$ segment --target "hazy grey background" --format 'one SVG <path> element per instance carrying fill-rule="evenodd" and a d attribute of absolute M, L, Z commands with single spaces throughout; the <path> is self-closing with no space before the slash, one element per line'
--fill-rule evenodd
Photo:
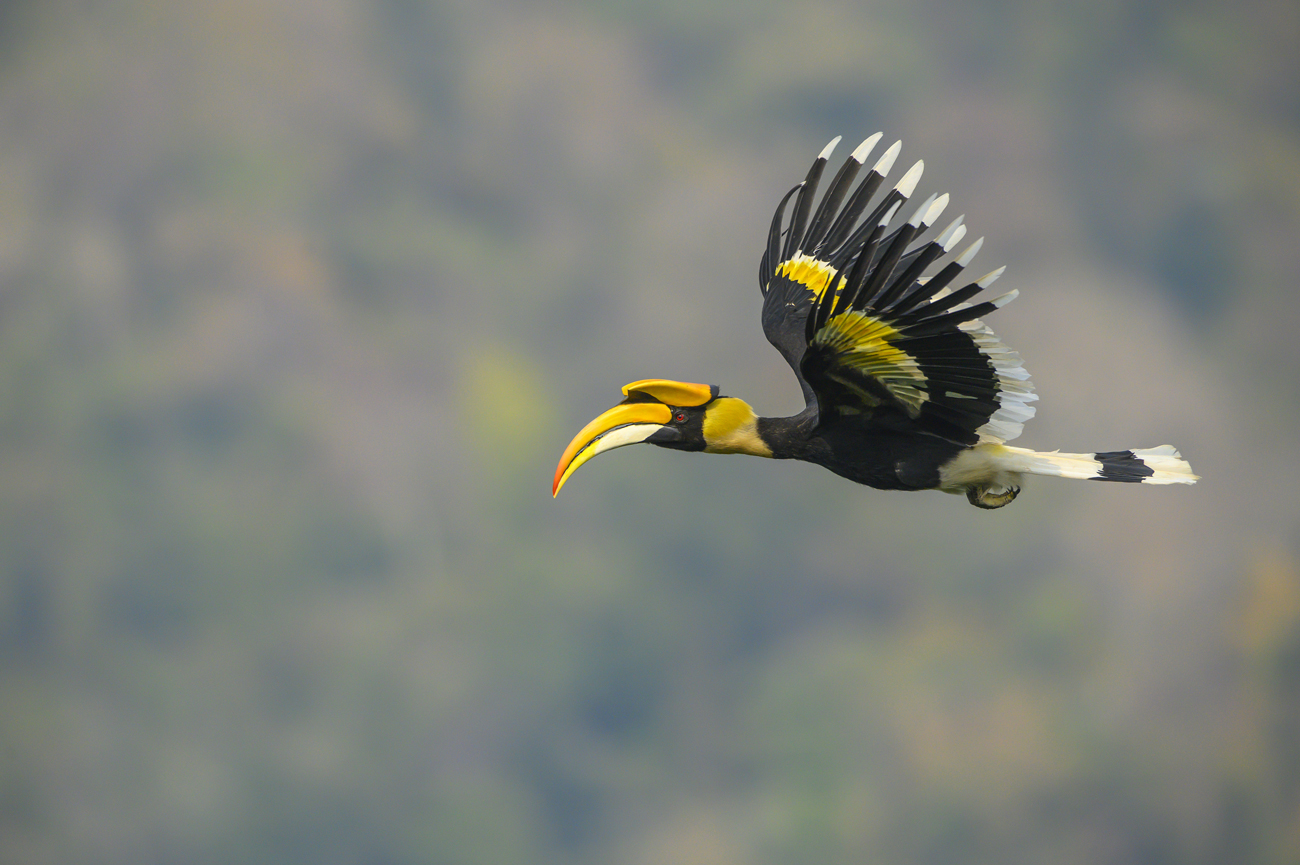
<path fill-rule="evenodd" d="M 1292 2 L 727 2 L 417 2 L 413 0 L 47 0 L 0 5 L 0 860 L 9 863 L 436 863 L 442 865 L 817 863 L 1282 863 L 1300 860 L 1300 377 L 1300 6 Z M 552 502 L 550 475 L 568 437 L 639 377 L 713 382 L 771 415 L 798 409 L 798 388 L 759 330 L 758 256 L 773 206 L 834 134 L 853 144 L 881 128 L 929 166 L 918 195 L 945 190 L 985 245 L 979 260 L 1023 296 L 990 322 L 1024 356 L 1044 399 L 1020 444 L 1077 451 L 1175 443 L 1205 478 L 1196 488 L 1136 488 L 1033 479 L 1015 505 L 989 514 L 947 495 L 873 492 L 808 466 L 630 448 L 587 465 Z"/>

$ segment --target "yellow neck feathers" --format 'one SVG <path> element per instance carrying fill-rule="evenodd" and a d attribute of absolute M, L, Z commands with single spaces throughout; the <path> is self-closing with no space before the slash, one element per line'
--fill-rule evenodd
<path fill-rule="evenodd" d="M 706 445 L 705 451 L 711 453 L 741 453 L 766 457 L 772 457 L 772 451 L 760 438 L 757 431 L 757 417 L 750 406 L 742 400 L 729 397 L 721 397 L 708 404 L 703 421 L 703 433 Z"/>

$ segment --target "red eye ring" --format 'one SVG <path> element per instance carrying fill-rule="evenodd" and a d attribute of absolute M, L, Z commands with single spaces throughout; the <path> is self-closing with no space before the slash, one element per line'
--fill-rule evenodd
<path fill-rule="evenodd" d="M 677 423 L 684 423 L 687 417 L 685 412 L 678 410 L 674 415 L 673 420 Z"/>

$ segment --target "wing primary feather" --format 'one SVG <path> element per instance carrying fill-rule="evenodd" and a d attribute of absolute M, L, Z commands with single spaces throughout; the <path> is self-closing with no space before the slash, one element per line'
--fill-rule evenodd
<path fill-rule="evenodd" d="M 815 159 L 796 197 L 793 214 L 782 257 L 783 260 L 788 259 L 803 247 L 803 237 L 812 203 L 822 174 L 827 163 L 827 154 L 839 139 L 837 138 Z"/>
<path fill-rule="evenodd" d="M 946 208 L 950 200 L 949 193 L 943 193 L 936 198 L 932 198 L 930 205 L 925 211 L 922 217 L 922 224 L 927 228 L 933 225 Z"/>
<path fill-rule="evenodd" d="M 897 140 L 880 158 L 872 169 L 883 176 L 887 176 L 901 150 L 902 140 Z"/>
<path fill-rule="evenodd" d="M 845 240 L 856 225 L 858 219 L 885 178 L 874 168 L 855 190 L 843 210 L 834 221 L 827 233 L 823 243 L 824 248 L 839 249 L 844 245 Z"/>
<path fill-rule="evenodd" d="M 883 217 L 886 212 L 895 212 L 902 203 L 906 202 L 907 198 L 895 187 L 889 191 L 877 207 L 868 218 L 867 224 L 871 224 L 877 222 Z"/>
<path fill-rule="evenodd" d="M 933 221 L 930 217 L 931 211 L 943 212 L 944 207 L 948 202 L 948 193 L 944 193 L 943 198 L 938 195 L 932 195 L 923 202 L 911 216 L 906 223 L 916 229 L 929 228 Z"/>
<path fill-rule="evenodd" d="M 1005 265 L 998 268 L 981 278 L 977 283 L 981 288 L 986 288 L 994 282 L 1005 272 L 1006 267 Z"/>
<path fill-rule="evenodd" d="M 910 198 L 924 170 L 924 160 L 918 160 L 903 176 L 895 187 L 905 198 Z"/>
<path fill-rule="evenodd" d="M 987 314 L 997 309 L 997 305 L 991 302 L 984 302 L 931 318 L 927 318 L 914 324 L 908 326 L 906 332 L 908 337 L 920 337 L 939 332 Z"/>
<path fill-rule="evenodd" d="M 854 308 L 864 310 L 869 306 L 874 308 L 877 297 L 881 292 L 892 274 L 903 251 L 915 235 L 919 227 L 909 222 L 901 227 L 896 233 L 893 241 L 886 249 L 879 262 L 874 265 L 864 287 L 854 298 Z"/>
<path fill-rule="evenodd" d="M 967 227 L 963 224 L 956 226 L 956 229 L 948 240 L 942 243 L 943 248 L 945 253 L 950 251 L 960 240 L 964 238 L 967 233 Z"/>
<path fill-rule="evenodd" d="M 891 169 L 901 150 L 902 141 L 898 140 L 886 150 L 873 166 L 870 172 L 851 197 L 848 204 L 831 227 L 824 244 L 829 249 L 852 249 L 874 226 L 874 222 L 892 200 L 888 198 L 854 235 L 852 240 L 846 240 L 854 230 L 858 219 Z M 882 134 L 878 133 L 870 139 L 872 148 Z"/>
<path fill-rule="evenodd" d="M 938 204 L 938 194 L 932 194 L 929 198 L 918 207 L 906 223 L 914 228 L 919 228 L 924 225 L 927 226 L 930 224 L 926 218 L 931 208 Z M 945 193 L 943 203 L 947 204 L 947 196 Z"/>
<path fill-rule="evenodd" d="M 990 301 L 995 307 L 1001 308 L 1019 296 L 1019 289 L 1013 289 L 1013 290 L 997 297 Z"/>
<path fill-rule="evenodd" d="M 781 200 L 776 210 L 769 230 L 767 247 L 760 263 L 760 287 L 765 297 L 771 280 L 774 275 L 780 253 L 781 237 L 781 227 L 785 210 L 790 198 L 803 186 L 802 182 L 789 190 Z"/>
<path fill-rule="evenodd" d="M 939 243 L 946 254 L 952 247 L 964 237 L 967 231 L 966 227 L 963 223 L 964 213 L 949 224 L 941 234 L 934 242 Z M 924 250 L 926 246 L 918 246 L 906 252 L 900 260 L 900 266 L 906 266 Z"/>
<path fill-rule="evenodd" d="M 907 323 L 925 321 L 945 312 L 977 295 L 984 288 L 977 283 L 971 283 L 934 301 L 899 319 L 901 323 Z M 926 288 L 931 287 L 927 284 Z"/>
<path fill-rule="evenodd" d="M 980 249 L 984 240 L 982 236 L 975 241 L 960 255 L 956 261 L 963 267 L 967 266 Z"/>
<path fill-rule="evenodd" d="M 783 261 L 789 260 L 797 247 L 798 239 L 795 229 L 797 220 L 801 206 L 806 208 L 806 203 L 808 198 L 807 187 L 807 179 L 797 189 L 790 223 L 786 230 L 784 243 L 778 260 Z M 818 166 L 814 162 L 814 169 Z"/>
<path fill-rule="evenodd" d="M 850 157 L 843 164 L 820 202 L 802 246 L 811 253 L 817 249 L 839 207 L 861 167 L 861 161 Z"/>
<path fill-rule="evenodd" d="M 870 279 L 872 272 L 871 268 L 885 228 L 901 205 L 901 201 L 896 203 L 877 223 L 873 231 L 861 248 L 843 288 L 843 299 L 842 308 L 847 309 L 860 308 L 859 303 L 865 289 L 865 285 Z"/>
<path fill-rule="evenodd" d="M 965 233 L 964 218 L 965 214 L 962 214 L 952 221 L 934 241 L 940 245 L 945 253 L 963 237 Z"/>
<path fill-rule="evenodd" d="M 958 262 L 951 262 L 924 283 L 918 283 L 915 288 L 895 304 L 895 308 L 904 311 L 904 315 L 899 320 L 905 320 L 909 317 L 923 316 L 930 307 L 918 308 L 923 303 L 944 289 L 964 269 Z M 948 295 L 942 299 L 947 301 Z"/>
<path fill-rule="evenodd" d="M 917 258 L 904 269 L 901 275 L 891 281 L 886 278 L 883 290 L 871 300 L 872 307 L 879 312 L 885 312 L 904 290 L 908 288 L 930 263 L 942 253 L 942 248 L 933 242 L 923 245 L 913 252 L 918 252 Z M 948 200 L 948 195 L 931 195 L 915 212 L 904 227 L 898 231 L 889 247 L 890 254 L 894 251 L 905 229 L 910 229 L 910 236 L 903 240 L 904 246 L 918 233 L 928 227 L 939 214 Z M 899 249 L 898 259 L 891 264 L 891 270 L 898 271 L 904 253 Z"/>
<path fill-rule="evenodd" d="M 1004 266 L 991 272 L 980 279 L 942 297 L 935 300 L 907 316 L 900 318 L 900 324 L 908 322 L 926 323 L 935 321 L 938 315 L 968 300 L 985 289 L 1000 277 L 1005 270 Z M 981 303 L 981 307 L 999 308 L 1018 296 L 1018 289 L 991 301 Z M 962 309 L 957 312 L 966 313 L 968 309 Z"/>
<path fill-rule="evenodd" d="M 910 306 L 911 291 L 904 297 L 904 290 L 911 289 L 927 267 L 944 254 L 943 247 L 936 241 L 932 241 L 921 248 L 902 273 L 876 303 L 876 307 L 882 314 L 897 309 L 907 310 Z"/>
<path fill-rule="evenodd" d="M 900 321 L 930 322 L 938 315 L 973 297 L 997 280 L 1005 270 L 1004 265 L 974 282 L 967 285 L 960 289 L 931 302 Z M 997 308 L 1011 301 L 1018 292 L 1014 292 L 1009 296 L 1001 296 L 990 302 Z M 953 262 L 937 276 L 942 276 L 959 262 Z M 949 279 L 957 273 L 955 269 Z M 925 287 L 929 290 L 930 284 Z"/>
<path fill-rule="evenodd" d="M 893 215 L 905 200 L 896 188 L 890 190 L 871 214 L 843 243 L 836 245 L 838 252 L 829 264 L 841 270 L 862 246 L 866 237 L 874 233 L 877 226 L 887 226 L 888 222 L 892 221 Z"/>
<path fill-rule="evenodd" d="M 972 296 L 980 290 L 978 286 L 960 297 L 950 300 L 951 295 L 945 296 L 941 307 L 930 306 L 923 308 L 918 307 L 941 291 L 962 272 L 982 246 L 983 236 L 969 246 L 960 256 L 923 284 L 920 284 L 894 306 L 899 310 L 910 311 L 901 317 L 901 321 L 916 320 L 934 312 L 942 311 Z M 945 253 L 965 235 L 965 225 L 958 225 L 957 229 L 944 245 Z M 905 254 L 903 261 L 914 255 L 920 254 L 924 247 Z"/>
<path fill-rule="evenodd" d="M 886 205 L 896 202 L 900 205 L 907 200 L 905 189 L 901 182 L 886 197 L 871 217 L 872 220 L 876 219 L 883 211 Z M 937 195 L 931 195 L 920 207 L 916 209 L 907 224 L 916 227 L 930 207 L 936 203 Z M 880 249 L 887 250 L 898 236 L 900 229 L 886 236 L 882 242 Z M 943 198 L 945 205 L 947 200 L 946 193 Z M 905 252 L 903 258 L 912 253 Z M 893 220 L 891 216 L 886 222 Z"/>
<path fill-rule="evenodd" d="M 877 132 L 866 139 L 851 153 L 850 158 L 861 164 L 865 163 L 865 160 L 883 135 L 883 132 Z"/>

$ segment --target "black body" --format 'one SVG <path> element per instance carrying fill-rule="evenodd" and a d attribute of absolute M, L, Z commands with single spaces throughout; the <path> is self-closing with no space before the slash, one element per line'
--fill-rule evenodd
<path fill-rule="evenodd" d="M 758 418 L 758 433 L 772 449 L 774 458 L 800 460 L 817 464 L 847 479 L 879 489 L 894 490 L 913 490 L 932 489 L 939 484 L 939 469 L 965 447 L 934 436 L 919 436 L 909 432 L 883 429 L 854 415 L 817 419 L 807 408 L 804 413 L 788 418 Z"/>

